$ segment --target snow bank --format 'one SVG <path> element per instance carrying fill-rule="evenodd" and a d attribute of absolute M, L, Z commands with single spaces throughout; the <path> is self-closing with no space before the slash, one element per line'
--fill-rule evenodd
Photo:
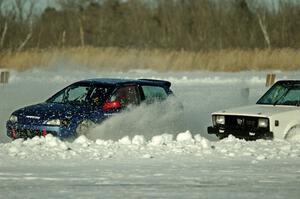
<path fill-rule="evenodd" d="M 300 148 L 299 141 L 295 142 L 290 142 L 283 140 L 268 141 L 264 140 L 260 140 L 253 142 L 249 142 L 237 139 L 231 136 L 226 139 L 216 142 L 210 141 L 198 134 L 194 136 L 188 131 L 177 134 L 176 140 L 173 140 L 173 136 L 168 134 L 157 135 L 148 141 L 142 135 L 136 135 L 131 139 L 127 136 L 117 141 L 96 139 L 96 141 L 90 140 L 82 135 L 72 142 L 64 142 L 55 137 L 48 135 L 45 137 L 38 137 L 28 140 L 19 139 L 10 143 L 0 144 L 0 157 L 8 157 L 16 159 L 42 160 L 45 159 L 67 159 L 80 158 L 96 160 L 111 158 L 125 158 L 132 157 L 149 158 L 162 157 L 168 154 L 184 155 L 186 154 L 193 155 L 197 158 L 214 157 L 219 159 L 226 158 L 244 158 L 252 160 L 253 163 L 268 159 L 282 159 L 291 157 L 295 158 L 299 158 L 300 153 Z"/>

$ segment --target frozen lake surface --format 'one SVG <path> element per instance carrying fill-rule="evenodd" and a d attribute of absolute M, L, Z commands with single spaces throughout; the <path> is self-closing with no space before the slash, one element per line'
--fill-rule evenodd
<path fill-rule="evenodd" d="M 35 70 L 21 73 L 12 72 L 10 84 L 0 86 L 0 198 L 123 198 L 263 198 L 299 198 L 300 172 L 300 141 L 296 140 L 290 142 L 283 140 L 246 142 L 232 137 L 219 141 L 215 137 L 207 135 L 206 128 L 210 123 L 210 113 L 219 109 L 255 103 L 259 96 L 266 91 L 265 82 L 265 72 L 219 73 L 201 72 L 159 73 L 151 71 L 131 71 L 127 73 L 104 73 L 92 71 L 75 70 L 56 70 L 42 71 Z M 163 122 L 152 121 L 158 127 L 154 130 L 148 127 L 149 122 L 157 118 L 157 110 L 143 107 L 128 114 L 121 115 L 94 130 L 92 138 L 80 137 L 72 142 L 63 142 L 49 135 L 44 138 L 35 138 L 31 140 L 17 140 L 12 142 L 5 136 L 5 122 L 12 111 L 20 107 L 38 102 L 43 101 L 63 87 L 75 81 L 95 77 L 148 78 L 158 78 L 172 81 L 172 87 L 177 97 L 184 104 L 185 130 L 170 132 L 166 130 Z M 278 79 L 295 79 L 299 76 L 300 72 L 287 73 L 283 72 L 276 72 Z M 130 128 L 124 128 L 124 124 L 128 121 L 132 123 L 139 121 Z M 168 115 L 175 114 L 170 104 Z"/>

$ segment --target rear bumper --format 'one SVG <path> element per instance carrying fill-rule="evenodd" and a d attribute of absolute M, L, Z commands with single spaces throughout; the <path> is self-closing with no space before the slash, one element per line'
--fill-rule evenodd
<path fill-rule="evenodd" d="M 13 139 L 24 138 L 24 139 L 31 138 L 32 138 L 36 136 L 44 136 L 47 134 L 51 134 L 60 138 L 67 138 L 73 136 L 74 136 L 74 131 L 71 129 L 66 128 L 58 126 L 40 125 L 27 125 L 8 122 L 7 122 L 6 126 L 7 132 L 7 136 Z"/>
<path fill-rule="evenodd" d="M 248 140 L 267 139 L 273 139 L 273 132 L 267 131 L 262 129 L 255 131 L 240 130 L 224 129 L 217 127 L 209 126 L 207 129 L 208 134 L 214 134 L 221 139 L 228 137 L 230 135 L 232 135 L 237 138 Z"/>

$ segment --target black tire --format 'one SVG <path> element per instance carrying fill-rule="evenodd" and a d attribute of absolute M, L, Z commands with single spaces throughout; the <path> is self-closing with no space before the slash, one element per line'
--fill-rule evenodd
<path fill-rule="evenodd" d="M 86 136 L 91 128 L 92 126 L 93 128 L 94 124 L 91 120 L 81 120 L 83 121 L 79 122 L 76 128 L 76 136 L 78 137 L 82 135 L 85 135 Z"/>

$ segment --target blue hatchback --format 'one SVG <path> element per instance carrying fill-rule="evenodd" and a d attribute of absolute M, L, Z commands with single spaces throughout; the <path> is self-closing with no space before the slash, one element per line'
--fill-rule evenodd
<path fill-rule="evenodd" d="M 151 103 L 158 100 L 164 100 L 173 93 L 170 88 L 171 83 L 167 81 L 148 79 L 131 80 L 125 79 L 109 79 L 99 78 L 80 81 L 72 84 L 63 89 L 44 102 L 19 109 L 12 113 L 7 123 L 7 135 L 13 139 L 24 138 L 31 138 L 37 136 L 43 136 L 50 134 L 63 139 L 75 137 L 85 133 L 92 124 L 100 123 L 112 114 L 117 113 L 125 109 L 130 105 L 138 105 L 143 102 L 147 103 Z"/>

